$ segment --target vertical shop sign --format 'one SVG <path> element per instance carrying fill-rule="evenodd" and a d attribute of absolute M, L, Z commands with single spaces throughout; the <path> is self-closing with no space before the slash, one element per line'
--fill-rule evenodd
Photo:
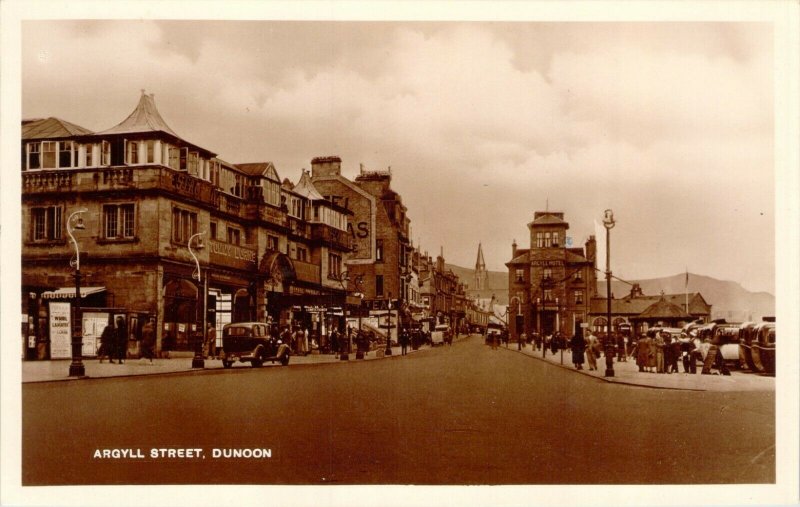
<path fill-rule="evenodd" d="M 50 355 L 51 359 L 63 359 L 71 357 L 71 317 L 70 313 L 71 305 L 67 302 L 49 302 L 49 323 L 50 345 Z"/>

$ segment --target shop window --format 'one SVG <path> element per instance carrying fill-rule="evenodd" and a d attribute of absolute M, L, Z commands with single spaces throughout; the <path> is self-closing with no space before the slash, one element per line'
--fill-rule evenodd
<path fill-rule="evenodd" d="M 173 226 L 172 229 L 172 241 L 179 244 L 187 244 L 190 237 L 197 233 L 197 214 L 189 211 L 177 208 L 173 208 L 172 215 Z"/>
<path fill-rule="evenodd" d="M 31 208 L 32 228 L 32 239 L 35 241 L 50 241 L 62 239 L 62 208 L 59 206 L 51 206 L 47 207 L 39 207 Z"/>
<path fill-rule="evenodd" d="M 132 202 L 127 204 L 111 205 L 103 205 L 103 235 L 104 239 L 129 239 L 135 237 L 135 206 Z"/>

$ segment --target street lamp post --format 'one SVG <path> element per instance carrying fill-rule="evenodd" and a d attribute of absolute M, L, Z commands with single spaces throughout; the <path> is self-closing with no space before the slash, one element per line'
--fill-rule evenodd
<path fill-rule="evenodd" d="M 612 210 L 608 209 L 604 212 L 603 224 L 607 231 L 606 244 L 606 267 L 607 303 L 607 330 L 605 344 L 605 354 L 606 364 L 605 377 L 615 377 L 613 363 L 613 351 L 614 347 L 613 340 L 611 335 L 612 331 L 611 316 L 612 311 L 611 290 L 610 248 L 610 230 L 614 227 L 615 222 Z"/>
<path fill-rule="evenodd" d="M 392 328 L 391 324 L 392 312 L 391 313 L 392 307 L 392 300 L 391 293 L 389 293 L 388 309 L 387 320 L 387 327 L 386 325 L 387 333 L 387 340 L 385 352 L 385 356 L 392 356 L 391 341 L 391 328 Z"/>
<path fill-rule="evenodd" d="M 71 345 L 72 359 L 69 369 L 69 377 L 85 377 L 85 367 L 82 361 L 82 327 L 81 302 L 81 290 L 80 283 L 81 279 L 80 268 L 80 253 L 78 244 L 73 234 L 73 230 L 84 230 L 85 228 L 81 214 L 87 211 L 85 207 L 72 213 L 67 220 L 67 231 L 75 249 L 75 259 L 74 263 L 75 271 L 75 317 L 77 321 L 77 327 L 73 324 Z M 76 216 L 77 220 L 73 229 L 72 222 Z"/>
<path fill-rule="evenodd" d="M 201 275 L 201 270 L 199 261 L 192 248 L 192 241 L 206 233 L 203 231 L 192 235 L 189 239 L 187 244 L 189 252 L 194 260 L 196 265 L 196 269 L 192 277 L 198 281 L 198 286 L 202 280 L 202 297 L 200 287 L 198 289 L 198 299 L 202 298 L 201 306 L 203 314 L 202 323 L 202 329 L 201 333 L 202 339 L 195 344 L 195 355 L 192 361 L 192 368 L 204 368 L 204 360 L 202 348 L 206 340 L 207 326 L 206 322 L 207 316 L 207 311 L 206 307 L 207 299 L 207 292 L 208 272 L 204 279 Z M 202 242 L 195 247 L 199 250 L 203 248 Z"/>

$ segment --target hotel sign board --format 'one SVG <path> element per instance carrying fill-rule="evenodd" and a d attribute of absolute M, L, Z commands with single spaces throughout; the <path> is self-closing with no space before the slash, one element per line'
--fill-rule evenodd
<path fill-rule="evenodd" d="M 533 260 L 531 265 L 535 267 L 564 267 L 564 260 Z"/>
<path fill-rule="evenodd" d="M 253 249 L 245 248 L 235 245 L 221 242 L 213 240 L 209 240 L 209 261 L 213 264 L 245 270 L 252 270 L 256 269 L 257 259 L 257 251 Z"/>

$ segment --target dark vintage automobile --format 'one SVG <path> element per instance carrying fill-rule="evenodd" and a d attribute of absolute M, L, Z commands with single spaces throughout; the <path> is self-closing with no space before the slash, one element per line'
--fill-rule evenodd
<path fill-rule="evenodd" d="M 752 359 L 757 371 L 765 373 L 769 375 L 775 375 L 776 368 L 775 363 L 776 358 L 775 353 L 776 327 L 775 322 L 764 322 L 756 326 L 756 335 L 752 345 Z"/>
<path fill-rule="evenodd" d="M 290 357 L 290 350 L 287 344 L 280 343 L 277 338 L 269 336 L 268 327 L 265 323 L 253 322 L 240 322 L 224 325 L 222 335 L 222 352 L 221 356 L 224 368 L 230 368 L 235 361 L 244 362 L 250 362 L 253 367 L 260 367 L 264 362 L 269 361 L 273 363 L 278 362 L 283 365 L 288 365 Z"/>

